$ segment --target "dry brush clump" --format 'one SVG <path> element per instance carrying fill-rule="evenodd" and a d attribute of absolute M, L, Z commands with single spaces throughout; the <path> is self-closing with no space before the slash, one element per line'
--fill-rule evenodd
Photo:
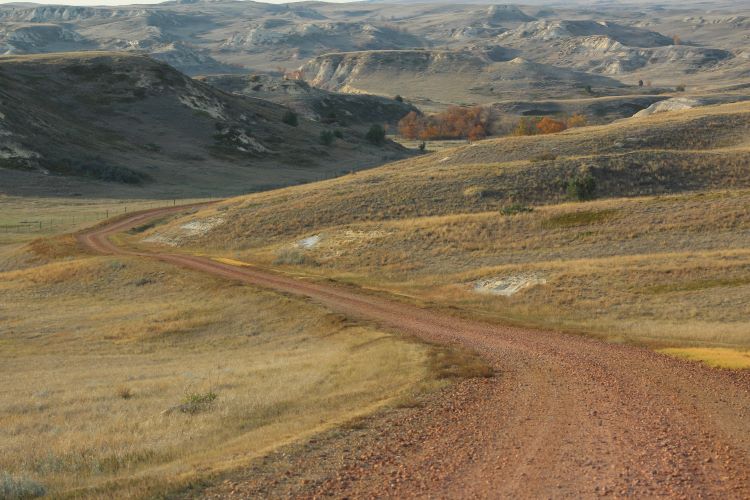
<path fill-rule="evenodd" d="M 521 118 L 513 132 L 513 135 L 518 136 L 540 135 L 553 134 L 565 131 L 570 128 L 582 127 L 586 125 L 588 121 L 584 115 L 577 113 L 569 117 L 555 118 L 548 116 L 537 118 Z"/>

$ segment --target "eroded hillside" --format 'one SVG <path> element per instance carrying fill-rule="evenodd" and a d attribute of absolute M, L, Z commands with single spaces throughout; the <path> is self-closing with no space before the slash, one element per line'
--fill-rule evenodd
<path fill-rule="evenodd" d="M 330 145 L 321 144 L 320 135 L 334 126 L 300 118 L 295 126 L 282 121 L 289 108 L 267 101 L 231 95 L 183 75 L 167 65 L 144 56 L 115 53 L 90 53 L 8 57 L 0 59 L 0 153 L 1 191 L 7 194 L 69 194 L 107 191 L 132 196 L 190 193 L 238 193 L 322 178 L 340 172 L 366 167 L 405 154 L 405 149 L 391 143 L 373 145 L 359 132 L 346 130 Z"/>

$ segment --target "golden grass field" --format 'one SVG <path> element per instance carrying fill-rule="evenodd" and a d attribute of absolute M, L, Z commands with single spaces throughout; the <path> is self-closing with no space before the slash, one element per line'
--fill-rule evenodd
<path fill-rule="evenodd" d="M 71 236 L 59 236 L 21 246 L 0 246 L 0 322 L 0 372 L 4 382 L 0 397 L 0 485 L 7 494 L 23 495 L 43 491 L 55 497 L 153 497 L 178 489 L 217 473 L 239 467 L 277 447 L 294 442 L 389 405 L 408 403 L 416 394 L 442 386 L 459 364 L 475 370 L 476 362 L 469 355 L 449 353 L 350 321 L 306 301 L 260 290 L 143 259 L 102 257 L 81 254 Z"/>
<path fill-rule="evenodd" d="M 750 124 L 750 105 L 738 104 L 671 113 L 540 137 L 488 140 L 326 182 L 236 198 L 132 237 L 137 242 L 154 235 L 174 248 L 277 267 L 289 272 L 339 280 L 472 317 L 591 334 L 619 342 L 633 342 L 662 347 L 723 347 L 743 349 L 750 346 L 750 184 L 750 152 L 745 131 Z M 598 176 L 596 201 L 568 202 L 562 180 L 584 166 Z M 539 282 L 507 297 L 473 290 L 480 280 L 518 278 Z M 185 235 L 184 225 L 209 220 L 215 224 L 199 234 Z M 555 151 L 555 159 L 525 159 L 544 151 Z M 624 158 L 640 158 L 637 163 L 616 163 Z"/>

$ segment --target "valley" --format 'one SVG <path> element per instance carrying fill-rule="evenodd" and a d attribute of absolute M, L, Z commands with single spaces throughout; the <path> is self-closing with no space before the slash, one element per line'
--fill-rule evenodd
<path fill-rule="evenodd" d="M 266 3 L 231 0 L 180 0 L 154 4 L 95 6 L 0 3 L 0 381 L 0 499 L 38 498 L 596 498 L 600 497 L 747 498 L 750 492 L 750 8 L 741 1 L 527 2 L 519 5 L 455 2 Z"/>

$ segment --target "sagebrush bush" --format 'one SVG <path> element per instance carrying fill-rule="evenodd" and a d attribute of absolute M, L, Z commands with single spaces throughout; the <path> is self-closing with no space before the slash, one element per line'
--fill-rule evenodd
<path fill-rule="evenodd" d="M 186 393 L 179 408 L 184 413 L 194 414 L 205 411 L 210 410 L 218 396 L 215 392 L 211 391 L 203 393 Z"/>
<path fill-rule="evenodd" d="M 116 389 L 116 394 L 119 398 L 124 399 L 131 399 L 134 395 L 132 390 L 128 387 L 124 386 L 121 386 Z"/>
<path fill-rule="evenodd" d="M 322 145 L 329 146 L 333 143 L 335 137 L 333 133 L 334 132 L 328 131 L 330 130 L 326 130 L 321 132 L 319 137 L 319 141 Z"/>
<path fill-rule="evenodd" d="M 290 110 L 287 110 L 282 117 L 282 122 L 286 124 L 295 127 L 299 126 L 298 125 L 298 114 Z"/>
<path fill-rule="evenodd" d="M 370 128 L 365 136 L 367 140 L 373 144 L 377 145 L 381 145 L 385 143 L 385 135 L 386 137 L 385 129 L 381 125 L 377 124 L 373 124 Z"/>
<path fill-rule="evenodd" d="M 46 488 L 42 485 L 36 482 L 26 478 L 21 478 L 12 476 L 3 471 L 0 475 L 0 498 L 10 500 L 17 500 L 40 497 L 46 495 Z"/>
<path fill-rule="evenodd" d="M 274 261 L 274 265 L 316 265 L 317 263 L 313 258 L 305 254 L 303 250 L 296 248 L 284 248 L 277 253 L 277 257 Z"/>
<path fill-rule="evenodd" d="M 596 179 L 589 173 L 582 173 L 576 175 L 568 180 L 567 185 L 567 193 L 569 198 L 580 201 L 593 199 L 595 197 L 596 187 Z"/>

